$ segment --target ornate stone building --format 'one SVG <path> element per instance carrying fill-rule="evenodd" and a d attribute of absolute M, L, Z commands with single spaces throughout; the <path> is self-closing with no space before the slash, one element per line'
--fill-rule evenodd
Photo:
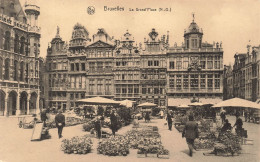
<path fill-rule="evenodd" d="M 226 85 L 225 89 L 230 89 L 232 86 L 233 91 L 231 96 L 230 94 L 226 99 L 234 97 L 237 97 L 249 100 L 255 102 L 260 103 L 260 56 L 259 52 L 260 46 L 256 46 L 252 47 L 249 44 L 247 47 L 247 53 L 237 53 L 234 55 L 235 61 L 233 66 L 233 70 L 231 71 L 232 77 L 232 81 L 233 79 L 232 85 L 231 84 Z M 229 77 L 230 75 L 225 78 L 226 79 L 231 78 Z"/>
<path fill-rule="evenodd" d="M 39 51 L 40 43 L 40 29 L 38 26 L 38 17 L 40 14 L 40 8 L 32 1 L 25 4 L 24 11 L 19 1 L 20 0 L 2 0 L 0 8 L 0 115 L 2 116 L 32 114 L 39 112 L 39 100 L 40 96 L 39 79 L 39 59 L 40 49 Z"/>
<path fill-rule="evenodd" d="M 123 36 L 123 38 L 119 41 L 117 41 L 117 47 L 115 51 L 114 66 L 113 70 L 114 74 L 114 88 L 115 86 L 114 92 L 114 96 L 116 100 L 124 100 L 126 99 L 136 101 L 139 103 L 140 95 L 140 53 L 138 48 L 135 44 L 135 42 L 133 36 L 127 31 Z"/>
<path fill-rule="evenodd" d="M 63 108 L 66 109 L 68 100 L 67 97 L 67 89 L 69 81 L 68 78 L 68 65 L 67 48 L 67 44 L 62 39 L 60 36 L 59 31 L 59 27 L 57 27 L 57 33 L 55 37 L 52 40 L 47 50 L 46 63 L 46 69 L 45 78 L 46 76 L 45 82 L 48 84 L 45 86 L 46 106 L 51 107 Z"/>
<path fill-rule="evenodd" d="M 152 29 L 152 30 L 149 34 L 149 39 L 145 39 L 144 43 L 145 47 L 142 50 L 140 54 L 141 58 L 140 75 L 140 81 L 141 93 L 140 97 L 141 103 L 148 102 L 154 103 L 158 105 L 160 107 L 166 107 L 166 72 L 167 65 L 166 62 L 166 55 L 169 44 L 168 43 L 169 37 L 167 34 L 167 39 L 165 35 L 164 35 L 160 38 L 158 38 L 158 33 L 154 30 L 156 29 Z"/>
<path fill-rule="evenodd" d="M 178 106 L 182 104 L 188 104 L 192 102 L 197 101 L 204 103 L 209 103 L 214 104 L 222 100 L 223 92 L 223 64 L 223 52 L 221 43 L 216 43 L 210 44 L 206 42 L 203 42 L 203 32 L 195 22 L 194 19 L 184 33 L 184 43 L 179 47 L 175 42 L 174 47 L 170 47 L 167 53 L 167 86 L 168 106 Z"/>
<path fill-rule="evenodd" d="M 149 38 L 144 40 L 144 45 L 135 43 L 133 36 L 127 31 L 120 40 L 115 40 L 106 33 L 104 29 L 98 29 L 98 32 L 91 37 L 85 27 L 79 24 L 75 25 L 72 33 L 72 37 L 68 46 L 61 39 L 58 33 L 56 37 L 52 40 L 51 45 L 48 50 L 47 64 L 49 68 L 48 72 L 50 88 L 49 93 L 49 106 L 59 108 L 75 108 L 79 106 L 78 100 L 83 98 L 99 96 L 121 100 L 127 99 L 137 101 L 137 104 L 147 102 L 152 102 L 163 108 L 167 106 L 177 106 L 181 104 L 188 104 L 195 99 L 205 103 L 215 103 L 221 101 L 223 96 L 223 52 L 221 43 L 215 43 L 211 44 L 202 41 L 203 33 L 194 20 L 184 34 L 184 39 L 185 43 L 181 46 L 174 45 L 173 47 L 169 47 L 169 34 L 158 37 L 158 34 L 154 28 L 149 34 Z M 55 52 L 56 48 L 60 48 L 60 52 Z"/>

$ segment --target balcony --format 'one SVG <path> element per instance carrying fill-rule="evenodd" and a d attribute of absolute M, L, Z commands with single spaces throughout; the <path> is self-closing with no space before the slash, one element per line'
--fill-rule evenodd
<path fill-rule="evenodd" d="M 29 26 L 28 31 L 29 32 L 40 34 L 41 30 L 41 28 L 36 26 Z"/>

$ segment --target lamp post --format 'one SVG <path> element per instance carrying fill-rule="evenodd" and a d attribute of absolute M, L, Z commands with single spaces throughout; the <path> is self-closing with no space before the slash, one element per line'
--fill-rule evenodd
<path fill-rule="evenodd" d="M 189 65 L 188 70 L 189 73 L 194 70 L 195 71 L 197 71 L 199 75 L 200 70 L 201 72 L 201 67 L 199 66 L 197 62 L 193 62 Z M 197 101 L 196 99 L 196 96 L 194 92 L 193 97 L 194 98 L 190 101 L 193 102 L 199 101 L 199 97 Z M 196 80 L 195 79 L 195 75 L 194 73 L 192 80 L 193 78 L 193 86 L 191 87 L 194 87 L 194 84 Z"/>

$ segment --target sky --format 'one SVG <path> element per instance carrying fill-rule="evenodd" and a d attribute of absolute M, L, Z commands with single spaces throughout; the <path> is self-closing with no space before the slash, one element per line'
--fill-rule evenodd
<path fill-rule="evenodd" d="M 145 37 L 148 38 L 148 34 L 153 27 L 158 31 L 159 36 L 165 34 L 169 31 L 170 38 L 169 42 L 172 47 L 176 41 L 179 46 L 184 40 L 183 35 L 185 30 L 192 21 L 192 13 L 195 13 L 195 21 L 199 27 L 203 29 L 203 41 L 209 43 L 218 42 L 222 42 L 224 53 L 224 64 L 232 64 L 234 60 L 234 55 L 236 52 L 241 53 L 247 53 L 247 45 L 260 46 L 260 0 L 182 0 L 36 0 L 41 12 L 39 19 L 39 24 L 41 28 L 41 56 L 45 58 L 48 44 L 55 36 L 57 27 L 60 26 L 60 34 L 63 40 L 69 42 L 73 30 L 73 26 L 77 23 L 84 25 L 90 34 L 90 38 L 97 32 L 98 28 L 104 28 L 108 34 L 116 39 L 120 39 L 127 30 L 132 34 L 138 44 L 141 42 L 143 43 Z M 104 11 L 104 6 L 110 7 L 124 7 L 124 11 Z M 158 11 L 129 11 L 129 7 L 135 10 L 137 8 L 153 8 Z M 87 14 L 87 8 L 92 5 L 95 9 L 95 13 L 92 15 Z M 171 9 L 171 12 L 164 11 L 158 12 L 159 8 Z M 20 0 L 22 6 L 26 0 Z"/>

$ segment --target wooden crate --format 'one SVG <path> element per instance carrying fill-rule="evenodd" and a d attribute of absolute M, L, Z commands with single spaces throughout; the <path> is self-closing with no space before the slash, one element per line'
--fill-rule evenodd
<path fill-rule="evenodd" d="M 156 158 L 159 156 L 156 154 L 147 153 L 147 157 Z"/>
<path fill-rule="evenodd" d="M 145 154 L 137 154 L 137 157 L 140 158 L 146 158 L 148 156 Z"/>
<path fill-rule="evenodd" d="M 169 155 L 158 155 L 158 158 L 163 159 L 169 159 Z"/>

